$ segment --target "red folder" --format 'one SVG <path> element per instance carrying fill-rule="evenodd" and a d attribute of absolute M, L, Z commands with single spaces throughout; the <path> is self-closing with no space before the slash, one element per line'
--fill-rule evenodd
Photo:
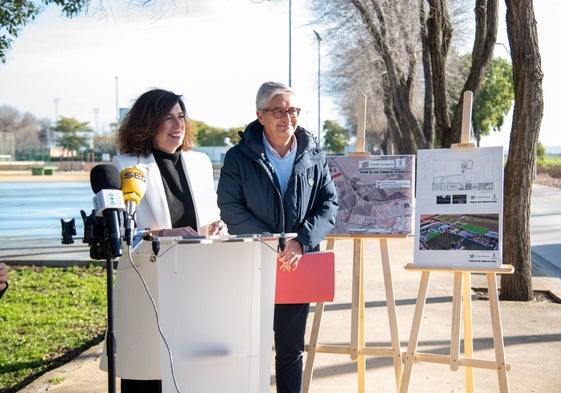
<path fill-rule="evenodd" d="M 280 271 L 280 262 L 277 261 L 275 304 L 291 304 L 333 301 L 334 295 L 335 268 L 334 263 L 334 253 L 331 251 L 318 251 L 304 254 L 299 261 L 297 269 L 293 271 Z"/>

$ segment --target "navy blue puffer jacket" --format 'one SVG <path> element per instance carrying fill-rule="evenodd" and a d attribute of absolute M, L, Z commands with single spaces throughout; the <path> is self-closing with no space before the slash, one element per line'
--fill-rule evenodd
<path fill-rule="evenodd" d="M 254 234 L 297 233 L 296 240 L 302 245 L 304 253 L 318 249 L 321 241 L 333 228 L 338 207 L 338 201 L 334 184 L 331 178 L 324 153 L 318 147 L 312 135 L 302 127 L 297 127 L 294 135 L 297 139 L 297 151 L 293 169 L 283 200 L 278 180 L 272 164 L 268 161 L 263 143 L 263 126 L 256 120 L 247 126 L 244 132 L 240 133 L 241 141 L 226 153 L 217 189 L 218 201 L 222 219 L 228 226 L 229 234 Z"/>

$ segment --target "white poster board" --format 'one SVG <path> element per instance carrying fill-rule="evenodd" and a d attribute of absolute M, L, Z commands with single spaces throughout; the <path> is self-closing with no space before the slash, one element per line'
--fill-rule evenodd
<path fill-rule="evenodd" d="M 339 201 L 339 208 L 336 218 L 335 226 L 331 233 L 332 235 L 343 234 L 382 234 L 411 234 L 413 229 L 412 221 L 414 208 L 414 181 L 415 155 L 400 155 L 368 156 L 327 156 L 329 169 L 337 190 Z"/>
<path fill-rule="evenodd" d="M 486 147 L 481 148 L 419 150 L 417 156 L 417 188 L 415 222 L 415 243 L 414 264 L 421 266 L 469 267 L 498 267 L 502 265 L 503 186 L 503 166 L 504 156 L 502 147 Z"/>

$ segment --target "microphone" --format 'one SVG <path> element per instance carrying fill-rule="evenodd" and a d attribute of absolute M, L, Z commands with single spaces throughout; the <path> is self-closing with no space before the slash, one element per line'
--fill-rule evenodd
<path fill-rule="evenodd" d="M 120 180 L 119 173 L 116 167 L 110 164 L 100 164 L 92 168 L 90 175 L 90 181 L 93 192 L 96 194 L 93 199 L 94 210 L 96 216 L 103 216 L 106 237 L 109 243 L 109 249 L 112 259 L 122 255 L 122 247 L 120 237 L 120 225 L 118 212 L 123 211 L 125 207 L 123 195 L 120 189 L 121 184 Z"/>
<path fill-rule="evenodd" d="M 278 249 L 280 249 L 281 252 L 284 251 L 284 250 L 286 246 L 286 236 L 284 232 L 282 232 L 279 238 Z"/>
<path fill-rule="evenodd" d="M 136 209 L 144 195 L 146 191 L 147 180 L 144 172 L 137 167 L 130 167 L 122 170 L 120 174 L 121 186 L 125 203 L 125 238 L 127 245 L 130 245 L 132 241 L 132 234 Z"/>

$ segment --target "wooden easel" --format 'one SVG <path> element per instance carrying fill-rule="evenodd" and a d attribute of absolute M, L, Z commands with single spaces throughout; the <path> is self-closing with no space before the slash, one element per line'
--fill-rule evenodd
<path fill-rule="evenodd" d="M 304 373 L 303 392 L 307 393 L 310 387 L 313 370 L 313 365 L 316 353 L 326 353 L 350 355 L 351 360 L 357 361 L 358 392 L 363 393 L 365 388 L 365 356 L 373 356 L 393 358 L 396 383 L 398 390 L 402 375 L 402 363 L 395 304 L 387 243 L 388 238 L 406 239 L 407 235 L 398 235 L 381 237 L 373 235 L 369 237 L 363 236 L 350 236 L 344 237 L 328 237 L 327 249 L 332 251 L 336 239 L 353 239 L 353 267 L 351 321 L 351 337 L 349 346 L 333 345 L 324 345 L 318 344 L 319 331 L 325 303 L 316 303 L 309 344 L 306 347 L 307 355 Z M 365 301 L 364 276 L 364 241 L 369 238 L 379 240 L 383 272 L 391 341 L 391 347 L 366 347 L 364 329 Z"/>
<path fill-rule="evenodd" d="M 496 280 L 496 274 L 512 274 L 514 270 L 513 265 L 505 265 L 495 268 L 467 268 L 415 266 L 411 264 L 407 264 L 404 269 L 421 271 L 422 275 L 409 339 L 407 352 L 403 353 L 404 367 L 399 393 L 408 393 L 412 368 L 415 361 L 449 364 L 451 371 L 457 371 L 460 366 L 465 366 L 466 392 L 474 393 L 474 379 L 473 368 L 483 368 L 497 370 L 500 392 L 505 393 L 509 392 L 508 378 L 506 372 L 512 367 L 505 360 L 504 346 Z M 454 281 L 450 351 L 450 356 L 416 352 L 420 327 L 426 301 L 431 272 L 446 272 L 454 274 Z M 495 361 L 477 359 L 473 357 L 472 313 L 471 302 L 471 273 L 486 273 L 487 280 L 495 356 Z M 465 91 L 464 96 L 461 143 L 452 146 L 452 148 L 474 148 L 473 143 L 468 143 L 471 121 L 472 91 Z M 463 334 L 465 356 L 460 357 L 460 326 L 463 314 Z"/>
<path fill-rule="evenodd" d="M 336 239 L 353 239 L 353 267 L 351 321 L 351 337 L 349 346 L 333 345 L 318 345 L 319 333 L 324 306 L 323 302 L 316 304 L 309 343 L 306 347 L 307 354 L 303 382 L 303 392 L 307 393 L 310 387 L 313 370 L 313 365 L 316 353 L 347 354 L 353 360 L 357 362 L 358 392 L 363 393 L 365 382 L 365 356 L 393 357 L 396 383 L 398 390 L 402 375 L 402 364 L 394 297 L 387 243 L 387 238 L 394 238 L 405 239 L 408 235 L 341 235 L 341 236 L 327 236 L 327 250 L 333 250 Z M 379 239 L 380 247 L 391 339 L 391 347 L 384 348 L 380 347 L 366 347 L 364 331 L 365 299 L 364 282 L 364 242 L 368 239 Z M 352 155 L 359 156 L 369 156 L 370 154 L 364 150 L 365 129 L 364 125 L 366 102 L 366 96 L 363 94 L 360 107 L 359 124 L 357 143 L 357 152 Z"/>
<path fill-rule="evenodd" d="M 466 367 L 465 371 L 466 383 L 466 392 L 474 393 L 474 379 L 473 368 L 493 369 L 497 371 L 501 393 L 509 392 L 508 378 L 506 373 L 512 367 L 505 360 L 504 346 L 496 280 L 496 274 L 511 274 L 514 270 L 513 265 L 503 265 L 499 268 L 463 269 L 439 267 L 421 267 L 409 264 L 404 267 L 409 270 L 423 271 L 419 288 L 407 352 L 403 353 L 404 367 L 399 393 L 404 393 L 408 392 L 412 368 L 415 361 L 449 364 L 451 371 L 457 371 L 460 366 Z M 418 341 L 420 326 L 423 315 L 431 272 L 446 272 L 454 274 L 454 281 L 450 356 L 417 352 L 416 350 Z M 477 359 L 473 357 L 472 313 L 471 302 L 471 273 L 486 273 L 495 353 L 495 361 Z M 464 348 L 465 356 L 460 357 L 460 324 L 463 308 Z"/>

